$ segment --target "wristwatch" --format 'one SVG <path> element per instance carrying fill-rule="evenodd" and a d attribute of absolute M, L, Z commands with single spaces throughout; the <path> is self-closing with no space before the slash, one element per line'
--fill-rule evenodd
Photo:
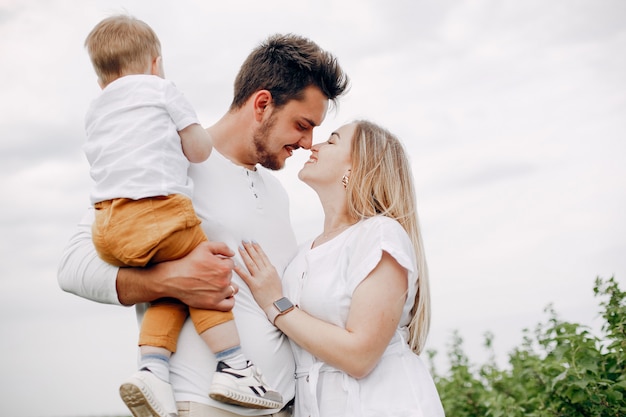
<path fill-rule="evenodd" d="M 266 309 L 265 312 L 267 316 L 269 321 L 274 324 L 277 317 L 287 313 L 295 308 L 294 304 L 286 297 L 282 297 L 274 302 L 271 306 Z"/>

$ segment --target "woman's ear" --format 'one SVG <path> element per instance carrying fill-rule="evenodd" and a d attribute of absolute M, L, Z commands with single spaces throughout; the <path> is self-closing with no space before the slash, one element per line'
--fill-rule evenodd
<path fill-rule="evenodd" d="M 348 188 L 346 187 L 348 186 L 351 172 L 351 169 L 348 169 L 344 174 L 341 181 L 344 188 Z"/>

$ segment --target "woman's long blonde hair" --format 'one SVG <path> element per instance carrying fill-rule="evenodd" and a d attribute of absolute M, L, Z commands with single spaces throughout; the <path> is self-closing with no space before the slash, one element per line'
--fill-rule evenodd
<path fill-rule="evenodd" d="M 409 345 L 417 354 L 421 353 L 426 341 L 430 325 L 430 294 L 428 272 L 420 230 L 413 177 L 409 161 L 404 148 L 398 138 L 385 129 L 368 121 L 355 121 L 356 127 L 351 149 L 352 167 L 347 189 L 348 197 L 348 208 L 350 216 L 356 219 L 368 218 L 377 215 L 383 215 L 397 220 L 407 232 L 413 244 L 416 256 L 419 276 L 417 293 L 412 311 L 412 317 L 409 326 Z"/>

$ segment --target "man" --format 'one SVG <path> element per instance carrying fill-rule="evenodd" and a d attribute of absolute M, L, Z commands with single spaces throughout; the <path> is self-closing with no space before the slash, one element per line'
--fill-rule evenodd
<path fill-rule="evenodd" d="M 225 310 L 233 309 L 244 352 L 263 372 L 263 378 L 281 393 L 285 402 L 294 397 L 294 363 L 288 341 L 268 320 L 241 279 L 232 272 L 237 255 L 233 252 L 243 240 L 260 242 L 278 271 L 282 271 L 297 248 L 289 217 L 288 197 L 278 180 L 258 165 L 273 170 L 281 169 L 294 150 L 311 147 L 313 129 L 324 120 L 330 101 L 336 101 L 347 89 L 348 79 L 334 57 L 309 40 L 295 35 L 274 35 L 254 49 L 243 64 L 235 81 L 234 98 L 229 110 L 216 124 L 207 129 L 213 138 L 214 150 L 206 162 L 192 165 L 189 174 L 194 182 L 194 206 L 210 242 L 202 244 L 185 258 L 144 268 L 115 268 L 98 259 L 91 241 L 92 212 L 87 214 L 67 246 L 59 267 L 59 284 L 63 290 L 99 302 L 124 305 L 136 305 L 140 320 L 146 302 L 166 297 L 177 298 L 189 306 Z M 216 365 L 214 357 L 187 320 L 179 338 L 177 352 L 171 357 L 170 376 L 180 417 L 261 415 L 273 411 L 248 409 L 213 401 L 208 397 L 209 385 Z M 150 403 L 150 394 L 137 399 L 138 415 L 162 416 L 153 410 L 161 405 Z M 288 406 L 269 415 L 290 416 Z"/>

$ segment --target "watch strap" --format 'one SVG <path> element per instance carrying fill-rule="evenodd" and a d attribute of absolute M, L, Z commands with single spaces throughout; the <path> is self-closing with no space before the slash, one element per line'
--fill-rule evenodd
<path fill-rule="evenodd" d="M 269 321 L 273 324 L 275 324 L 275 319 L 279 316 L 287 313 L 294 309 L 295 307 L 288 298 L 282 297 L 281 299 L 277 300 L 273 303 L 269 307 L 265 309 L 265 312 Z"/>

